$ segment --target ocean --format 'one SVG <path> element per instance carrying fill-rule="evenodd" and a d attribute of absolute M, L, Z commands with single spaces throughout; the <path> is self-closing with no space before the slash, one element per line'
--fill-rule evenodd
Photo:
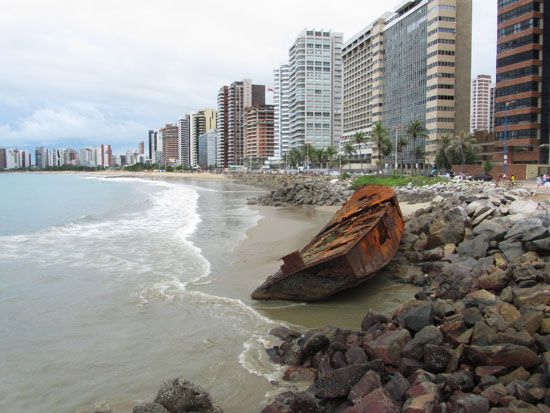
<path fill-rule="evenodd" d="M 357 327 L 367 308 L 385 309 L 412 296 L 412 292 L 382 280 L 319 304 L 253 303 L 248 296 L 276 264 L 288 240 L 287 227 L 306 225 L 309 212 L 278 211 L 271 241 L 261 243 L 245 238 L 261 219 L 261 210 L 248 208 L 245 201 L 258 190 L 226 181 L 106 178 L 76 174 L 0 174 L 0 364 L 0 411 L 13 413 L 54 412 L 92 412 L 103 409 L 127 413 L 141 401 L 152 401 L 164 380 L 182 376 L 206 388 L 226 412 L 258 412 L 267 399 L 285 386 L 280 379 L 283 367 L 271 364 L 264 349 L 274 342 L 267 331 L 280 324 L 313 327 L 328 324 Z M 298 243 L 305 243 L 310 235 L 304 230 Z"/>

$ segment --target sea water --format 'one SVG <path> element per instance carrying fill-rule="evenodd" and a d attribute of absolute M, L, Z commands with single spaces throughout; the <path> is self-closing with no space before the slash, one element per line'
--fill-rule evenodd
<path fill-rule="evenodd" d="M 91 176 L 36 174 L 0 174 L 0 412 L 85 412 L 107 407 L 115 411 L 128 411 L 141 400 L 151 401 L 164 380 L 184 376 L 212 390 L 213 395 L 229 411 L 256 411 L 271 386 L 265 377 L 258 383 L 257 363 L 246 362 L 245 354 L 252 336 L 265 334 L 274 324 L 238 299 L 202 293 L 195 287 L 209 282 L 213 267 L 228 268 L 234 260 L 231 252 L 260 216 L 246 206 L 246 198 L 252 195 L 253 189 L 224 182 L 173 182 L 127 178 L 101 179 Z M 271 367 L 262 353 L 258 359 L 264 358 L 265 371 L 258 373 L 269 375 Z"/>

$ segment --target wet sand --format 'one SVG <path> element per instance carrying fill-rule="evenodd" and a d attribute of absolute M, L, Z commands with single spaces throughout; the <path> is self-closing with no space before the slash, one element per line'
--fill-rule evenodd
<path fill-rule="evenodd" d="M 306 208 L 290 208 L 256 207 L 263 217 L 255 227 L 248 231 L 247 237 L 235 251 L 237 262 L 224 274 L 230 282 L 216 282 L 207 288 L 208 292 L 222 294 L 239 299 L 252 307 L 263 315 L 275 321 L 310 328 L 332 325 L 344 328 L 358 328 L 362 319 L 369 308 L 389 314 L 399 305 L 413 298 L 418 288 L 393 282 L 388 275 L 382 272 L 358 287 L 338 294 L 326 300 L 314 303 L 299 303 L 284 301 L 254 301 L 249 297 L 254 288 L 264 281 L 267 276 L 277 271 L 281 264 L 279 258 L 304 246 L 329 220 L 338 207 Z"/>

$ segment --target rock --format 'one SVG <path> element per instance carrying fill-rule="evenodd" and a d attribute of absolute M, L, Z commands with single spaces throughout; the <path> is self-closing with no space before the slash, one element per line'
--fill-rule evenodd
<path fill-rule="evenodd" d="M 483 222 L 492 215 L 496 210 L 496 208 L 489 208 L 475 216 L 474 214 L 474 218 L 471 222 L 472 226 L 476 226 Z"/>
<path fill-rule="evenodd" d="M 411 338 L 408 330 L 400 329 L 401 330 L 389 331 L 384 333 L 380 336 L 373 340 L 368 340 L 363 343 L 364 349 L 370 357 L 382 359 L 385 364 L 389 364 L 397 366 L 401 357 L 401 349 Z"/>
<path fill-rule="evenodd" d="M 319 405 L 319 401 L 306 392 L 295 392 L 287 391 L 278 395 L 275 401 L 262 410 L 262 413 L 290 413 L 294 412 L 315 413 L 323 413 L 324 409 Z"/>
<path fill-rule="evenodd" d="M 337 351 L 333 354 L 332 359 L 332 364 L 335 369 L 339 369 L 347 366 L 347 362 L 345 359 L 345 355 L 341 351 Z"/>
<path fill-rule="evenodd" d="M 439 329 L 432 325 L 430 325 L 425 327 L 415 335 L 415 337 L 404 345 L 402 349 L 402 356 L 415 359 L 420 361 L 424 359 L 424 348 L 426 344 L 433 344 L 437 345 L 441 344 L 443 340 L 443 336 Z"/>
<path fill-rule="evenodd" d="M 439 373 L 445 371 L 449 362 L 451 358 L 451 351 L 447 348 L 443 346 L 439 346 L 430 344 L 425 345 L 424 357 L 424 361 L 425 369 L 433 373 Z"/>
<path fill-rule="evenodd" d="M 452 390 L 471 391 L 474 387 L 474 378 L 472 373 L 468 371 L 464 370 L 460 370 L 450 374 L 439 374 L 436 378 L 436 383 L 440 383 L 442 379 L 446 386 Z"/>
<path fill-rule="evenodd" d="M 314 368 L 309 368 L 297 366 L 289 366 L 285 371 L 283 375 L 283 380 L 290 382 L 311 381 L 315 380 L 317 376 L 317 370 Z"/>
<path fill-rule="evenodd" d="M 542 239 L 538 239 L 531 241 L 525 242 L 525 246 L 526 250 L 531 251 L 537 251 L 546 252 L 550 251 L 550 237 L 547 237 Z"/>
<path fill-rule="evenodd" d="M 526 347 L 512 344 L 504 344 L 502 345 L 482 346 L 474 345 L 466 347 L 464 354 L 466 359 L 471 362 L 477 364 L 496 365 L 508 367 L 517 367 L 522 366 L 529 368 L 542 363 L 536 353 Z"/>
<path fill-rule="evenodd" d="M 491 221 L 485 220 L 485 221 L 476 226 L 473 230 L 473 236 L 485 235 L 490 241 L 494 240 L 501 241 L 504 237 L 508 230 L 506 227 L 492 220 Z"/>
<path fill-rule="evenodd" d="M 541 322 L 539 331 L 541 335 L 542 334 L 550 334 L 550 318 L 544 318 Z"/>
<path fill-rule="evenodd" d="M 481 378 L 487 376 L 497 375 L 507 369 L 503 366 L 477 366 L 475 369 L 475 375 Z"/>
<path fill-rule="evenodd" d="M 483 275 L 478 279 L 479 287 L 483 289 L 498 291 L 502 290 L 502 289 L 508 285 L 508 274 L 504 271 L 498 270 L 491 273 Z"/>
<path fill-rule="evenodd" d="M 281 344 L 280 349 L 283 355 L 283 363 L 287 365 L 300 365 L 302 360 L 302 349 L 296 339 L 291 341 L 286 341 Z"/>
<path fill-rule="evenodd" d="M 363 349 L 359 347 L 352 347 L 346 352 L 345 357 L 346 360 L 349 365 L 358 364 L 366 364 L 368 361 L 368 357 Z"/>
<path fill-rule="evenodd" d="M 461 394 L 453 395 L 451 403 L 451 410 L 449 410 L 453 412 L 468 413 L 485 413 L 489 412 L 489 400 L 482 396 L 473 394 Z"/>
<path fill-rule="evenodd" d="M 466 298 L 470 299 L 475 304 L 491 304 L 495 303 L 496 299 L 496 296 L 488 291 L 483 289 L 477 291 L 475 291 L 466 295 Z"/>
<path fill-rule="evenodd" d="M 524 381 L 528 379 L 530 375 L 530 373 L 522 367 L 520 367 L 507 374 L 500 377 L 499 376 L 499 381 L 505 386 L 506 386 L 515 380 L 519 380 Z"/>
<path fill-rule="evenodd" d="M 347 413 L 368 413 L 372 412 L 383 413 L 399 413 L 401 410 L 399 406 L 383 388 L 378 388 L 367 395 L 363 398 L 358 400 L 353 407 L 347 410 Z"/>
<path fill-rule="evenodd" d="M 423 369 L 424 367 L 423 363 L 414 359 L 403 357 L 399 362 L 398 366 L 398 370 L 403 376 L 408 377 L 412 375 L 415 372 L 420 369 Z"/>
<path fill-rule="evenodd" d="M 480 235 L 471 240 L 466 240 L 459 244 L 457 251 L 459 255 L 463 256 L 472 257 L 475 259 L 478 259 L 486 256 L 487 251 L 489 247 L 489 238 L 485 235 Z"/>
<path fill-rule="evenodd" d="M 384 387 L 393 399 L 399 402 L 401 401 L 410 387 L 410 383 L 406 379 L 400 372 L 396 372 L 393 377 Z"/>
<path fill-rule="evenodd" d="M 403 315 L 404 326 L 409 330 L 413 332 L 419 331 L 423 328 L 433 323 L 433 313 L 432 306 L 430 302 L 411 308 Z"/>
<path fill-rule="evenodd" d="M 302 358 L 305 358 L 327 348 L 329 344 L 329 340 L 325 335 L 320 333 L 313 332 L 305 335 L 304 338 L 304 342 L 302 348 Z"/>
<path fill-rule="evenodd" d="M 135 406 L 132 411 L 132 413 L 170 413 L 165 407 L 157 403 L 147 403 L 137 406 Z"/>
<path fill-rule="evenodd" d="M 538 203 L 534 201 L 530 200 L 514 200 L 509 206 L 509 212 L 511 215 L 520 214 L 527 216 L 532 216 L 537 214 L 538 208 Z"/>
<path fill-rule="evenodd" d="M 462 343 L 452 352 L 451 357 L 447 366 L 446 372 L 448 373 L 452 373 L 456 371 L 458 367 L 459 362 L 462 356 L 465 346 L 466 345 Z"/>
<path fill-rule="evenodd" d="M 270 330 L 269 334 L 279 338 L 284 341 L 297 338 L 301 335 L 300 333 L 296 331 L 283 326 L 279 326 Z"/>
<path fill-rule="evenodd" d="M 409 389 L 407 390 L 406 395 L 409 398 L 414 398 L 423 395 L 430 395 L 434 397 L 438 397 L 439 391 L 437 385 L 429 381 L 425 380 L 417 383 L 413 383 Z"/>
<path fill-rule="evenodd" d="M 539 285 L 539 286 L 528 288 L 520 288 L 513 291 L 514 296 L 513 300 L 514 304 L 517 308 L 521 308 L 523 305 L 528 304 L 532 306 L 545 305 L 550 304 L 550 286 L 546 285 Z"/>
<path fill-rule="evenodd" d="M 543 335 L 535 334 L 533 337 L 537 346 L 541 353 L 542 352 L 550 352 L 550 335 Z"/>
<path fill-rule="evenodd" d="M 436 299 L 432 304 L 432 308 L 435 316 L 441 319 L 447 316 L 451 315 L 455 313 L 455 310 L 450 300 L 446 300 Z"/>
<path fill-rule="evenodd" d="M 525 330 L 531 335 L 535 334 L 539 330 L 541 323 L 543 319 L 543 312 L 533 311 L 535 312 L 530 312 L 522 315 L 519 319 L 517 319 L 514 325 L 518 331 Z"/>
<path fill-rule="evenodd" d="M 524 252 L 523 247 L 521 241 L 518 241 L 513 238 L 507 240 L 499 243 L 499 250 L 501 251 L 508 261 L 521 256 Z"/>
<path fill-rule="evenodd" d="M 483 316 L 480 311 L 479 308 L 475 307 L 469 307 L 471 308 L 466 308 L 463 314 L 463 316 L 464 324 L 468 327 L 472 327 L 478 322 L 483 320 Z"/>
<path fill-rule="evenodd" d="M 500 253 L 495 253 L 494 256 L 495 263 L 494 264 L 497 268 L 502 269 L 506 269 L 507 267 L 507 261 L 505 257 Z"/>
<path fill-rule="evenodd" d="M 504 332 L 500 332 L 494 335 L 490 340 L 490 344 L 504 344 L 508 343 L 511 344 L 515 344 L 527 347 L 531 347 L 534 342 L 533 338 L 530 334 L 525 331 L 516 332 L 516 331 L 509 330 Z"/>
<path fill-rule="evenodd" d="M 171 413 L 184 413 L 190 411 L 199 411 L 204 413 L 217 412 L 221 412 L 221 409 L 213 403 L 211 396 L 202 388 L 183 378 L 178 378 L 164 384 L 159 391 L 154 401 L 167 409 Z"/>
<path fill-rule="evenodd" d="M 427 394 L 412 398 L 408 399 L 403 406 L 402 413 L 434 413 L 439 412 L 439 403 L 436 397 Z"/>
<path fill-rule="evenodd" d="M 369 310 L 363 319 L 361 323 L 361 330 L 366 331 L 375 324 L 385 324 L 389 321 L 387 317 L 385 315 L 378 313 L 372 312 L 374 311 Z"/>
<path fill-rule="evenodd" d="M 504 396 L 508 394 L 506 387 L 500 383 L 488 387 L 481 392 L 481 396 L 482 396 L 489 400 L 491 404 L 495 405 L 499 404 L 499 402 L 502 398 Z"/>
<path fill-rule="evenodd" d="M 315 382 L 315 396 L 319 398 L 326 398 L 347 397 L 348 394 L 353 386 L 358 383 L 360 379 L 364 376 L 367 371 L 371 370 L 375 362 L 371 362 L 364 365 L 352 365 L 333 370 L 322 377 L 319 377 Z M 380 363 L 376 363 L 376 368 L 379 368 Z"/>
<path fill-rule="evenodd" d="M 354 400 L 361 398 L 370 393 L 374 390 L 382 386 L 379 374 L 374 371 L 370 370 L 352 387 L 348 395 L 348 399 L 353 401 Z"/>
<path fill-rule="evenodd" d="M 542 220 L 534 218 L 532 219 L 526 219 L 518 222 L 514 224 L 506 234 L 504 238 L 506 239 L 513 238 L 517 238 L 522 241 L 524 234 L 527 234 L 534 229 L 539 230 L 542 226 Z M 546 234 L 548 231 L 546 228 Z"/>
<path fill-rule="evenodd" d="M 515 306 L 505 302 L 499 302 L 495 307 L 498 313 L 506 322 L 513 323 L 521 317 L 521 313 L 517 310 Z"/>

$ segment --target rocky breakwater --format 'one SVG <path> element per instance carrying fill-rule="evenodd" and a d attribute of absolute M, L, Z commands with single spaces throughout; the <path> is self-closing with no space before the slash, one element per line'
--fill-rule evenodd
<path fill-rule="evenodd" d="M 254 205 L 281 206 L 300 206 L 305 205 L 319 206 L 342 205 L 354 192 L 350 187 L 350 181 L 342 181 L 326 176 L 294 174 L 296 175 L 278 174 L 236 174 L 232 177 L 236 182 L 248 185 L 269 189 L 268 193 L 249 199 L 249 204 Z"/>
<path fill-rule="evenodd" d="M 267 351 L 274 362 L 288 365 L 282 379 L 291 382 L 312 382 L 306 391 L 286 391 L 264 408 L 263 412 L 477 412 L 550 412 L 550 205 L 525 199 L 529 193 L 520 189 L 510 191 L 488 185 L 467 185 L 448 192 L 444 187 L 429 208 L 418 211 L 407 223 L 400 251 L 387 269 L 399 279 L 423 287 L 414 300 L 397 308 L 390 317 L 370 312 L 365 316 L 360 329 L 355 331 L 329 327 L 302 333 L 280 328 L 271 332 L 283 341 Z"/>

